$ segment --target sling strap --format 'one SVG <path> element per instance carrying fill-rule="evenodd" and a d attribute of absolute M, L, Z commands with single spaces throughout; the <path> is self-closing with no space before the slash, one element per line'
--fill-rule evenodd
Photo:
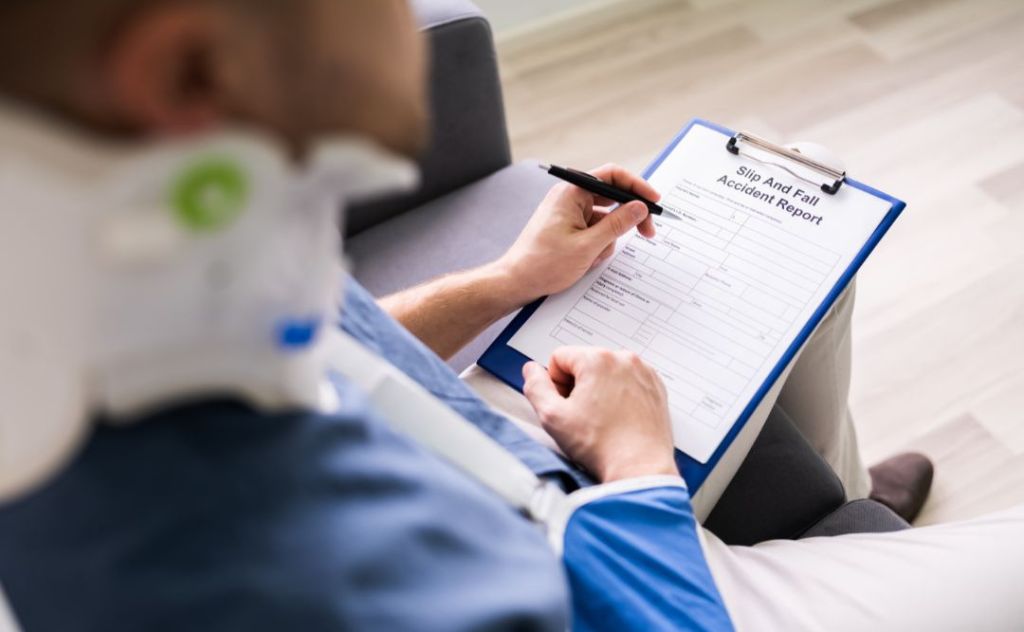
<path fill-rule="evenodd" d="M 543 481 L 511 453 L 438 399 L 427 390 L 338 328 L 332 328 L 325 333 L 324 349 L 328 369 L 352 382 L 366 394 L 375 408 L 393 429 L 413 439 L 422 447 L 460 469 L 496 494 L 509 504 L 535 522 L 545 524 L 566 511 L 566 494 L 552 483 Z M 337 393 L 331 385 L 325 383 L 321 400 L 325 409 L 338 409 Z"/>

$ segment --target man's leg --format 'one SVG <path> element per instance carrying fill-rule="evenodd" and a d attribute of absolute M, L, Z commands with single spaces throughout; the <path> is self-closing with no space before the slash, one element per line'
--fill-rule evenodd
<path fill-rule="evenodd" d="M 803 349 L 782 389 L 776 404 L 786 413 L 808 441 L 830 465 L 843 483 L 850 500 L 866 498 L 871 490 L 870 479 L 861 459 L 855 430 L 848 406 L 851 374 L 851 326 L 855 293 L 855 287 L 852 283 L 837 301 Z"/>
<path fill-rule="evenodd" d="M 727 547 L 710 532 L 703 531 L 705 553 L 717 585 L 738 630 L 814 630 L 883 632 L 889 630 L 1016 630 L 1024 628 L 1024 601 L 1020 597 L 1020 586 L 1024 584 L 1024 506 L 969 521 L 882 534 L 858 534 L 794 541 L 773 541 L 751 547 Z"/>

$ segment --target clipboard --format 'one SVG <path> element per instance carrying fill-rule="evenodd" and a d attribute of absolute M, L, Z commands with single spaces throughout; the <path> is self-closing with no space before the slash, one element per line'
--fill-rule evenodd
<path fill-rule="evenodd" d="M 788 366 L 906 206 L 905 202 L 846 176 L 845 172 L 792 149 L 774 144 L 751 134 L 740 133 L 703 119 L 692 119 L 642 173 L 648 180 L 685 137 L 696 127 L 706 128 L 722 134 L 722 150 L 761 162 L 769 162 L 802 180 L 813 182 L 825 195 L 834 195 L 844 186 L 857 189 L 888 204 L 888 211 L 808 320 L 799 331 L 741 413 L 731 426 L 710 458 L 704 464 L 676 448 L 675 455 L 677 465 L 692 494 L 697 492 L 739 434 L 758 406 Z M 532 360 L 510 345 L 510 340 L 529 320 L 547 298 L 542 298 L 521 310 L 478 360 L 480 366 L 511 387 L 523 392 L 522 366 Z"/>

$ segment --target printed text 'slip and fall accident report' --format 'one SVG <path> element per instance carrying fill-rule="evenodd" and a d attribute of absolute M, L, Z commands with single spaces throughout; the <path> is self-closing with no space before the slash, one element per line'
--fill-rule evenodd
<path fill-rule="evenodd" d="M 722 133 L 696 124 L 648 178 L 663 195 L 661 203 L 683 221 L 655 219 L 658 235 L 651 241 L 637 234 L 621 239 L 616 254 L 563 294 L 549 297 L 508 342 L 509 346 L 546 366 L 557 346 L 580 345 L 633 350 L 659 371 L 667 388 L 676 447 L 705 464 L 767 378 L 891 209 L 890 202 L 851 186 L 844 186 L 834 196 L 772 164 L 764 164 L 725 152 Z"/>

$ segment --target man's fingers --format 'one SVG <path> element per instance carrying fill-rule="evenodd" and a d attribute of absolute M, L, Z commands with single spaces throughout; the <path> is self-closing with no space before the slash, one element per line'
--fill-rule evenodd
<path fill-rule="evenodd" d="M 542 421 L 548 421 L 557 418 L 561 409 L 565 404 L 565 399 L 560 393 L 555 383 L 547 371 L 539 364 L 535 362 L 530 362 L 523 366 L 524 388 L 524 394 Z"/>
<path fill-rule="evenodd" d="M 587 372 L 588 368 L 600 363 L 603 358 L 611 356 L 613 352 L 603 348 L 587 346 L 565 346 L 556 348 L 552 353 L 550 360 L 550 369 L 552 375 L 559 376 L 559 381 L 570 379 L 576 381 Z"/>
<path fill-rule="evenodd" d="M 608 259 L 614 254 L 615 248 L 615 244 L 613 243 L 607 246 L 597 257 L 593 263 L 592 268 L 595 268 Z"/>
<path fill-rule="evenodd" d="M 649 214 L 646 205 L 641 202 L 630 202 L 603 216 L 592 226 L 585 231 L 589 238 L 596 242 L 595 249 L 599 247 L 600 251 L 645 221 Z"/>
<path fill-rule="evenodd" d="M 640 223 L 637 229 L 640 234 L 649 239 L 653 239 L 656 235 L 656 229 L 653 217 L 649 212 L 644 220 Z M 592 226 L 600 221 L 614 211 L 610 208 L 594 207 L 588 219 L 588 226 Z"/>
<path fill-rule="evenodd" d="M 641 177 L 616 164 L 607 164 L 589 172 L 604 181 L 613 184 L 618 187 L 632 192 L 651 201 L 657 202 L 661 197 L 656 189 Z"/>
<path fill-rule="evenodd" d="M 548 370 L 548 374 L 559 393 L 564 397 L 569 397 L 575 385 L 575 375 L 564 367 L 556 360 L 552 358 Z"/>
<path fill-rule="evenodd" d="M 649 214 L 638 227 L 640 234 L 649 239 L 653 239 L 656 235 L 656 230 L 652 216 Z"/>

